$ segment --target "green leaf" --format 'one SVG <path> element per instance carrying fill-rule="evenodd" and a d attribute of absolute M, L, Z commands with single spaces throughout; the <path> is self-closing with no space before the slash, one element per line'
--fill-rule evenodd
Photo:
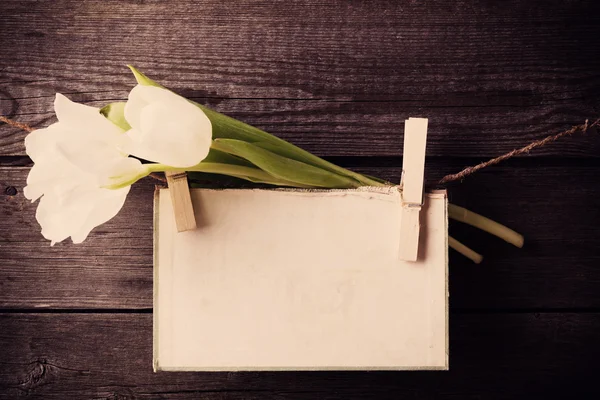
<path fill-rule="evenodd" d="M 375 186 L 388 186 L 389 184 L 383 180 L 356 173 L 336 165 L 320 158 L 302 149 L 280 139 L 275 137 L 279 142 L 270 141 L 254 142 L 253 144 L 260 147 L 285 157 L 308 164 L 345 176 L 352 178 L 359 181 L 364 185 Z M 283 142 L 284 144 L 280 143 L 279 141 Z"/>
<path fill-rule="evenodd" d="M 116 103 L 111 103 L 103 107 L 100 111 L 102 115 L 125 131 L 131 129 L 131 127 L 125 118 L 124 114 L 125 102 L 114 102 Z"/>
<path fill-rule="evenodd" d="M 286 141 L 257 128 L 215 111 L 195 102 L 190 101 L 203 110 L 212 123 L 213 131 L 213 137 L 216 139 L 233 139 L 240 140 L 251 143 L 268 150 L 283 157 L 298 161 L 333 173 L 351 178 L 360 182 L 364 185 L 382 186 L 382 184 L 359 174 L 333 164 L 314 155 Z"/>
<path fill-rule="evenodd" d="M 357 181 L 363 185 L 382 186 L 386 185 L 378 180 L 374 180 L 326 161 L 286 141 L 257 128 L 220 113 L 193 101 L 188 100 L 203 110 L 212 123 L 213 131 L 213 138 L 218 139 L 235 139 L 255 144 L 283 157 L 316 167 L 333 173 L 338 175 L 342 175 Z M 134 74 L 138 84 L 164 88 L 132 66 L 128 66 Z"/>
<path fill-rule="evenodd" d="M 131 65 L 127 65 L 128 67 L 133 73 L 138 84 L 146 86 L 152 86 L 164 88 L 162 86 L 146 76 L 146 75 L 139 71 L 138 69 Z"/>
<path fill-rule="evenodd" d="M 286 158 L 257 146 L 243 141 L 232 139 L 217 139 L 213 141 L 213 148 L 231 154 L 244 158 L 274 177 L 288 181 L 295 182 L 301 185 L 314 187 L 335 188 L 352 188 L 359 187 L 360 183 L 355 180 L 294 160 Z"/>
<path fill-rule="evenodd" d="M 206 158 L 201 162 L 208 163 L 215 163 L 244 166 L 256 168 L 256 166 L 250 162 L 242 158 L 211 148 Z"/>
<path fill-rule="evenodd" d="M 240 165 L 235 165 L 223 163 L 211 162 L 207 162 L 206 160 L 188 170 L 188 173 L 193 174 L 196 172 L 225 175 L 246 180 L 257 183 L 265 183 L 279 186 L 304 187 L 304 185 L 300 185 L 295 182 L 289 181 L 285 179 L 280 179 L 259 168 Z"/>

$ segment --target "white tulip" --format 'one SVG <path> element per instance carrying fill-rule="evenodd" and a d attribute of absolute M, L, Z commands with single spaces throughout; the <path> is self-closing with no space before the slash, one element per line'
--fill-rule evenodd
<path fill-rule="evenodd" d="M 60 242 L 70 236 L 74 243 L 81 243 L 85 239 L 93 228 L 104 223 L 116 215 L 122 207 L 131 185 L 112 190 L 105 187 L 129 181 L 144 174 L 144 169 L 138 159 L 130 158 L 119 150 L 125 137 L 124 131 L 102 116 L 98 109 L 72 102 L 61 94 L 57 94 L 54 105 L 58 121 L 46 128 L 34 131 L 25 138 L 26 152 L 35 163 L 29 174 L 24 192 L 25 197 L 33 201 L 41 197 L 35 216 L 42 228 L 42 235 L 53 243 Z"/>
<path fill-rule="evenodd" d="M 129 153 L 140 158 L 178 168 L 185 168 L 199 164 L 208 154 L 212 141 L 212 126 L 210 121 L 203 111 L 182 97 L 168 90 L 152 86 L 137 85 L 130 93 L 125 108 L 125 118 L 132 128 L 126 133 L 130 140 L 123 149 Z"/>

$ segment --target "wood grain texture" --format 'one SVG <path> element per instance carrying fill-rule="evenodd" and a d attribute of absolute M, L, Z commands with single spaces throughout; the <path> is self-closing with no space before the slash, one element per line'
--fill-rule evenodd
<path fill-rule="evenodd" d="M 600 322 L 600 314 L 525 313 L 512 315 L 452 315 L 450 332 L 451 371 L 424 372 L 276 372 L 184 373 L 152 372 L 152 314 L 0 314 L 0 324 L 3 333 L 0 337 L 0 398 L 9 399 L 24 397 L 51 399 L 82 398 L 105 399 L 161 398 L 178 399 L 240 399 L 291 398 L 332 399 L 401 398 L 420 399 L 449 398 L 472 399 L 555 398 L 562 396 L 578 398 L 600 393 L 594 381 L 595 369 L 600 352 L 596 343 Z"/>
<path fill-rule="evenodd" d="M 403 123 L 407 117 L 428 117 L 430 122 L 426 179 L 430 187 L 443 176 L 600 115 L 600 3 L 593 0 L 509 0 L 497 3 L 483 0 L 409 2 L 388 0 L 217 1 L 99 0 L 1 0 L 0 11 L 0 113 L 40 128 L 54 122 L 52 102 L 56 91 L 95 107 L 125 99 L 134 82 L 125 64 L 133 64 L 177 92 L 364 173 L 395 181 L 400 177 Z M 189 399 L 340 398 L 490 399 L 537 398 L 597 398 L 596 377 L 600 323 L 600 236 L 597 226 L 600 219 L 600 138 L 597 132 L 564 140 L 450 185 L 450 200 L 511 226 L 526 236 L 525 248 L 518 249 L 459 224 L 451 224 L 451 233 L 487 257 L 477 266 L 451 251 L 450 371 L 429 373 L 160 373 L 151 373 L 152 239 L 152 197 L 154 181 L 147 179 L 135 186 L 119 216 L 95 230 L 81 246 L 64 243 L 52 247 L 39 235 L 34 206 L 21 196 L 30 161 L 24 156 L 23 133 L 0 125 L 0 312 L 0 384 L 0 398 Z"/>
<path fill-rule="evenodd" d="M 476 265 L 451 251 L 451 307 L 461 309 L 550 308 L 600 307 L 600 255 L 597 251 L 600 241 L 595 225 L 589 222 L 600 220 L 598 169 L 595 165 L 576 164 L 566 167 L 549 161 L 533 160 L 526 163 L 515 162 L 486 170 L 450 188 L 449 196 L 451 201 L 502 222 L 525 235 L 525 247 L 520 249 L 457 223 L 451 224 L 451 234 L 485 255 L 484 264 Z M 0 210 L 3 217 L 0 221 L 0 308 L 38 307 L 57 308 L 148 308 L 152 306 L 152 199 L 155 181 L 148 178 L 134 186 L 122 211 L 111 221 L 95 229 L 82 245 L 74 245 L 67 241 L 50 247 L 40 234 L 34 217 L 36 204 L 31 204 L 21 195 L 28 169 L 20 167 L 0 168 Z M 427 160 L 427 177 L 430 184 L 448 172 L 459 170 L 462 160 Z M 401 167 L 361 167 L 357 171 L 398 181 Z M 8 188 L 14 188 L 15 196 L 6 195 Z"/>
<path fill-rule="evenodd" d="M 96 229 L 97 240 L 84 242 L 81 247 L 75 248 L 72 244 L 60 243 L 52 247 L 41 235 L 35 216 L 36 204 L 32 204 L 22 195 L 28 168 L 0 168 L 0 204 L 2 209 L 0 223 L 0 296 L 6 296 L 0 307 L 109 307 L 121 307 L 125 308 L 151 306 L 152 270 L 152 199 L 153 183 L 148 180 L 145 185 L 137 185 L 132 188 L 128 201 L 117 217 L 110 222 Z M 144 301 L 140 301 L 140 293 L 144 293 Z M 11 197 L 14 189 L 18 193 Z M 140 201 L 130 201 L 136 198 Z"/>
<path fill-rule="evenodd" d="M 53 120 L 52 97 L 57 90 L 94 106 L 125 99 L 134 81 L 124 65 L 130 62 L 178 92 L 291 141 L 319 155 L 400 155 L 403 121 L 411 115 L 430 118 L 429 156 L 495 156 L 600 114 L 600 58 L 595 56 L 600 50 L 600 8 L 595 1 L 508 1 L 499 6 L 483 1 L 377 2 L 308 0 L 291 3 L 244 0 L 230 6 L 216 0 L 197 2 L 47 0 L 30 2 L 4 0 L 0 6 L 0 43 L 4 52 L 0 60 L 0 112 L 35 126 L 45 126 Z M 534 155 L 599 157 L 600 143 L 594 134 L 584 138 L 563 141 L 536 151 Z M 23 132 L 1 127 L 0 155 L 23 155 Z"/>

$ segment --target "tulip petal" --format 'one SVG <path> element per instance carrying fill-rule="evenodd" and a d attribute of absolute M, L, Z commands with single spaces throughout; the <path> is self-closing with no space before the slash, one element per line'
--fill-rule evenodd
<path fill-rule="evenodd" d="M 58 143 L 57 148 L 61 155 L 76 168 L 91 175 L 90 178 L 106 176 L 108 171 L 115 162 L 126 159 L 118 149 L 104 142 L 92 140 L 87 140 L 78 139 Z"/>
<path fill-rule="evenodd" d="M 83 191 L 78 192 L 72 191 L 71 193 L 51 194 L 46 193 L 41 199 L 36 212 L 36 219 L 42 228 L 41 232 L 44 237 L 54 243 L 62 241 L 78 230 L 82 220 L 85 220 L 93 208 L 92 202 L 81 202 L 73 201 L 73 197 L 83 198 Z"/>
<path fill-rule="evenodd" d="M 27 155 L 35 162 L 52 152 L 55 151 L 55 145 L 56 141 L 64 137 L 64 132 L 59 129 L 58 124 L 53 124 L 46 128 L 36 130 L 28 134 L 25 138 L 25 146 Z"/>
<path fill-rule="evenodd" d="M 78 126 L 85 126 L 89 121 L 94 119 L 95 114 L 98 112 L 96 108 L 82 104 L 77 103 L 72 101 L 60 93 L 56 93 L 54 104 L 55 111 L 58 121 L 66 124 Z"/>
<path fill-rule="evenodd" d="M 46 152 L 39 155 L 36 160 L 27 177 L 27 185 L 24 190 L 25 197 L 33 201 L 39 198 L 43 194 L 55 190 L 69 190 L 73 187 L 83 182 L 90 180 L 89 174 L 77 168 L 60 154 L 56 143 L 49 143 Z"/>
<path fill-rule="evenodd" d="M 92 229 L 106 222 L 114 217 L 122 208 L 131 186 L 115 190 L 101 189 L 98 191 L 94 191 L 93 208 L 76 232 L 71 235 L 72 242 L 76 244 L 83 242 L 88 236 Z"/>
<path fill-rule="evenodd" d="M 36 213 L 36 217 L 42 228 L 42 235 L 53 243 L 60 242 L 71 236 L 73 243 L 81 243 L 89 234 L 93 228 L 106 222 L 112 218 L 119 212 L 123 205 L 131 186 L 115 190 L 103 189 L 87 185 L 77 187 L 70 191 L 46 193 L 41 199 Z"/>
<path fill-rule="evenodd" d="M 130 93 L 128 102 L 125 108 L 125 115 L 132 128 L 127 134 L 130 141 L 123 146 L 123 150 L 137 157 L 175 167 L 184 168 L 199 164 L 209 153 L 212 137 L 212 125 L 205 113 L 182 97 L 162 88 L 138 85 Z"/>
<path fill-rule="evenodd" d="M 148 104 L 156 102 L 169 104 L 171 103 L 190 104 L 188 100 L 183 97 L 178 95 L 171 91 L 160 87 L 140 85 L 136 85 L 130 93 L 129 99 L 132 100 L 132 95 L 135 100 Z"/>
<path fill-rule="evenodd" d="M 148 143 L 143 140 L 143 132 L 137 129 L 130 129 L 126 134 L 129 140 L 123 145 L 122 150 L 128 153 L 144 160 L 151 161 L 155 161 L 161 159 L 161 154 L 160 149 L 156 149 L 155 147 Z"/>
<path fill-rule="evenodd" d="M 150 160 L 176 167 L 187 167 L 196 165 L 208 155 L 212 138 L 210 120 L 202 113 L 197 113 L 199 110 L 190 105 L 192 112 L 174 104 L 160 103 L 153 103 L 143 109 L 142 116 L 141 142 L 156 152 L 156 159 Z"/>
<path fill-rule="evenodd" d="M 25 197 L 33 202 L 46 193 L 58 186 L 63 187 L 70 182 L 73 182 L 73 177 L 68 174 L 65 168 L 55 169 L 56 165 L 52 165 L 50 166 L 43 163 L 35 163 L 29 173 L 27 179 L 27 185 L 24 189 L 24 193 Z"/>
<path fill-rule="evenodd" d="M 66 128 L 79 136 L 94 137 L 98 140 L 106 141 L 108 143 L 114 143 L 124 131 L 116 125 L 103 116 L 98 108 L 93 107 L 73 102 L 63 95 L 57 92 L 54 104 L 55 112 L 59 121 L 63 129 Z"/>
<path fill-rule="evenodd" d="M 141 118 L 142 110 L 151 103 L 156 103 L 173 104 L 185 107 L 186 104 L 190 104 L 186 99 L 168 90 L 158 87 L 139 85 L 138 83 L 130 92 L 128 96 L 128 100 L 125 106 L 125 118 L 132 128 L 137 129 L 141 129 Z"/>
<path fill-rule="evenodd" d="M 54 244 L 71 236 L 75 243 L 79 243 L 85 239 L 93 228 L 109 220 L 120 210 L 130 189 L 129 178 L 138 179 L 144 171 L 139 160 L 127 157 L 120 149 L 122 140 L 128 139 L 123 130 L 104 117 L 97 109 L 72 102 L 64 96 L 57 94 L 55 104 L 58 122 L 45 129 L 37 130 L 29 134 L 25 141 L 27 154 L 33 159 L 34 165 L 28 176 L 24 193 L 27 198 L 34 201 L 40 198 L 36 213 L 36 218 L 42 228 L 42 235 Z M 109 183 L 117 187 L 127 186 L 113 190 L 102 188 Z"/>
<path fill-rule="evenodd" d="M 132 89 L 128 96 L 128 100 L 125 105 L 124 111 L 125 119 L 133 129 L 139 129 L 141 125 L 141 121 L 140 121 L 142 109 L 149 104 L 144 97 L 138 88 L 140 84 Z"/>

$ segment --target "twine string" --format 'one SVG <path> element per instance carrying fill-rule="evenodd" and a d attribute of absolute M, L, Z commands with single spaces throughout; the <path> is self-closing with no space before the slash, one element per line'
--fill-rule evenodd
<path fill-rule="evenodd" d="M 573 126 L 569 129 L 533 142 L 521 148 L 513 150 L 500 156 L 481 163 L 474 166 L 467 167 L 458 173 L 446 175 L 437 183 L 443 184 L 462 179 L 482 169 L 499 163 L 515 156 L 527 153 L 534 149 L 545 145 L 565 136 L 569 136 L 579 131 L 585 133 L 591 128 L 595 127 L 600 123 L 600 119 L 598 119 L 591 124 L 588 124 L 587 118 L 584 124 Z"/>
<path fill-rule="evenodd" d="M 35 129 L 30 126 L 26 124 L 15 121 L 7 118 L 3 116 L 0 116 L 0 121 L 1 121 L 9 125 L 28 132 L 31 132 Z"/>
<path fill-rule="evenodd" d="M 563 137 L 572 135 L 579 131 L 585 134 L 590 129 L 600 124 L 600 119 L 596 119 L 591 125 L 587 119 L 584 124 L 573 126 L 569 129 L 533 142 L 521 148 L 513 150 L 500 156 L 481 163 L 474 166 L 470 166 L 457 173 L 444 176 L 438 183 L 439 185 L 463 179 L 468 176 L 480 170 L 490 166 L 495 165 L 501 162 L 516 156 L 528 153 L 534 149 L 541 147 Z M 35 129 L 26 124 L 18 122 L 0 115 L 0 121 L 27 132 L 31 132 Z M 155 173 L 149 175 L 160 181 L 167 181 Z"/>

